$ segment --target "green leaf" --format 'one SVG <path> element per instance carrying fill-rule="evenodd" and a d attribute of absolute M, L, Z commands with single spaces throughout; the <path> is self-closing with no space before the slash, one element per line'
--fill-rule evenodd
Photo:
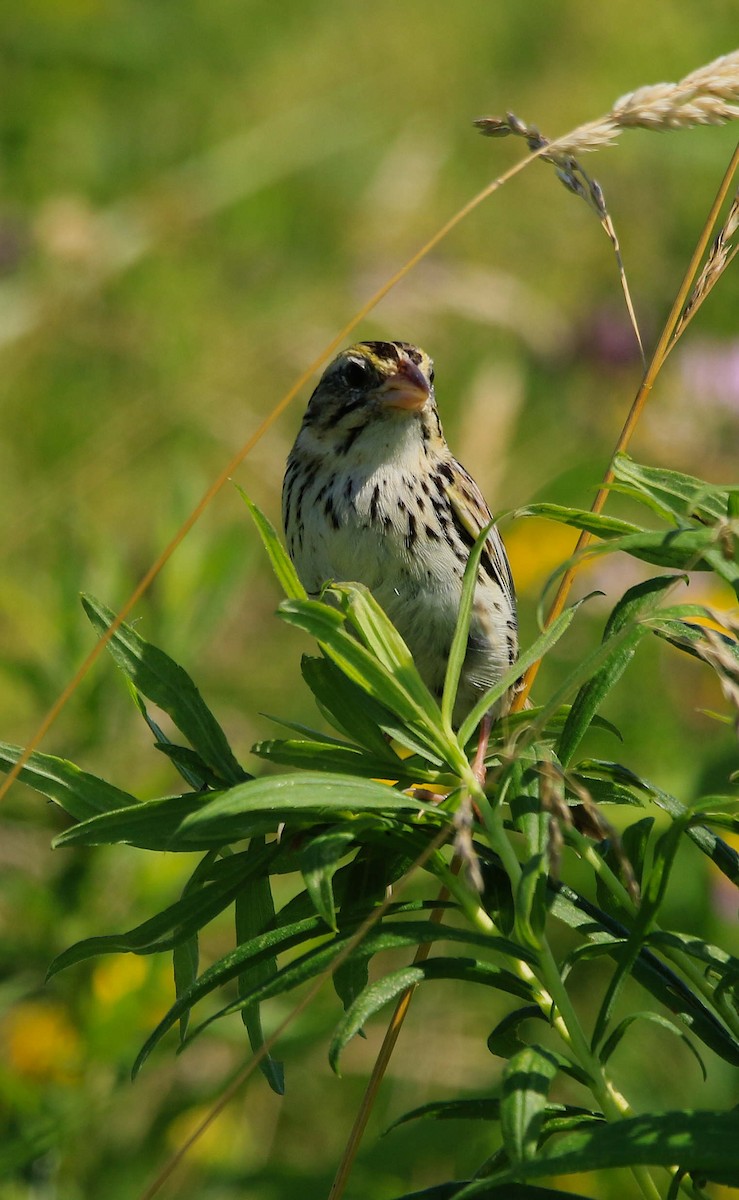
<path fill-rule="evenodd" d="M 507 1014 L 495 1027 L 487 1039 L 487 1047 L 492 1055 L 508 1059 L 528 1044 L 521 1039 L 518 1031 L 520 1024 L 526 1020 L 546 1020 L 539 1006 L 535 1004 L 522 1007 Z"/>
<path fill-rule="evenodd" d="M 353 830 L 340 827 L 335 827 L 319 833 L 307 841 L 301 851 L 301 869 L 308 892 L 319 914 L 333 931 L 337 931 L 336 910 L 332 881 L 340 862 L 355 842 L 355 834 Z"/>
<path fill-rule="evenodd" d="M 550 1086 L 559 1069 L 557 1058 L 541 1046 L 531 1045 L 519 1050 L 507 1063 L 503 1072 L 503 1091 L 500 1113 L 504 1144 L 512 1162 L 520 1164 L 536 1156 Z"/>
<path fill-rule="evenodd" d="M 502 1189 L 494 1184 L 486 1186 L 477 1180 L 478 1190 L 475 1194 L 483 1200 L 590 1200 L 581 1193 L 576 1194 L 558 1189 L 543 1188 L 528 1184 L 510 1183 Z M 462 1180 L 433 1186 L 422 1191 L 394 1198 L 394 1200 L 454 1200 L 463 1193 L 459 1190 L 466 1186 Z"/>
<path fill-rule="evenodd" d="M 696 1059 L 698 1063 L 705 1083 L 707 1079 L 707 1074 L 704 1062 L 691 1040 L 671 1021 L 659 1014 L 649 1011 L 631 1013 L 617 1025 L 601 1047 L 599 1055 L 600 1060 L 604 1065 L 608 1060 L 620 1042 L 630 1026 L 637 1020 L 646 1020 L 658 1025 L 680 1038 Z"/>
<path fill-rule="evenodd" d="M 313 822 L 361 813 L 427 814 L 436 823 L 444 817 L 437 808 L 388 786 L 351 776 L 333 775 L 307 771 L 298 775 L 272 776 L 248 781 L 208 799 L 181 821 L 180 836 L 187 840 L 190 836 L 199 844 L 206 839 L 209 843 L 228 842 L 252 835 L 254 817 L 269 816 L 269 828 L 276 829 L 281 822 Z"/>
<path fill-rule="evenodd" d="M 278 611 L 287 622 L 306 631 L 318 641 L 324 651 L 349 679 L 377 701 L 410 725 L 413 731 L 422 742 L 443 755 L 446 760 L 455 749 L 430 717 L 426 708 L 406 687 L 407 677 L 404 672 L 395 674 L 345 630 L 346 617 L 341 613 L 318 601 L 283 601 Z M 438 726 L 441 723 L 437 708 Z"/>
<path fill-rule="evenodd" d="M 594 1123 L 585 1128 L 565 1134 L 539 1152 L 534 1158 L 500 1171 L 485 1179 L 473 1181 L 455 1194 L 455 1200 L 467 1200 L 474 1196 L 484 1196 L 491 1186 L 503 1187 L 517 1180 L 631 1166 L 672 1166 L 676 1164 L 709 1180 L 730 1173 L 736 1177 L 736 1143 L 737 1113 L 672 1111 L 638 1116 L 609 1124 Z"/>
<path fill-rule="evenodd" d="M 648 950 L 642 949 L 631 967 L 632 977 L 670 1011 L 679 1015 L 694 1035 L 728 1063 L 739 1067 L 739 1044 L 714 1014 L 678 975 Z M 584 937 L 594 946 L 604 946 L 612 957 L 618 958 L 630 931 L 564 884 L 550 881 L 550 887 L 554 893 L 550 909 L 551 914 Z"/>
<path fill-rule="evenodd" d="M 156 749 L 168 756 L 181 776 L 193 791 L 203 790 L 208 786 L 219 787 L 222 783 L 207 766 L 199 755 L 192 748 L 175 745 L 148 712 L 142 696 L 129 680 L 126 682 L 135 704 L 155 739 L 154 745 Z"/>
<path fill-rule="evenodd" d="M 607 1026 L 624 983 L 637 959 L 649 928 L 655 917 L 662 901 L 680 840 L 684 833 L 686 822 L 685 818 L 675 820 L 671 826 L 656 842 L 649 871 L 644 875 L 640 905 L 628 941 L 619 951 L 616 969 L 607 989 L 596 1019 L 592 1040 L 592 1048 L 596 1051 L 604 1038 Z"/>
<path fill-rule="evenodd" d="M 276 739 L 257 743 L 252 748 L 252 753 L 260 757 L 283 765 L 331 773 L 348 773 L 370 779 L 387 778 L 397 781 L 438 784 L 441 778 L 439 771 L 433 771 L 419 764 L 417 758 L 402 760 L 391 751 L 383 758 L 376 757 L 348 744 L 338 745 L 334 742 L 323 742 L 304 739 Z M 458 780 L 448 773 L 444 778 L 451 788 Z"/>
<path fill-rule="evenodd" d="M 322 709 L 336 729 L 380 757 L 394 758 L 381 731 L 386 724 L 396 722 L 391 711 L 368 696 L 365 691 L 346 677 L 343 673 L 330 659 L 307 656 L 302 657 L 301 670 L 305 680 Z"/>
<path fill-rule="evenodd" d="M 430 1102 L 405 1113 L 394 1121 L 384 1132 L 386 1134 L 402 1125 L 418 1119 L 432 1118 L 438 1120 L 473 1120 L 498 1121 L 500 1114 L 500 1097 L 481 1097 L 470 1099 Z"/>
<path fill-rule="evenodd" d="M 228 784 L 249 778 L 235 759 L 222 729 L 204 702 L 190 676 L 163 651 L 144 640 L 128 625 L 122 624 L 108 642 L 108 647 L 116 663 L 137 690 L 167 713 L 212 771 Z M 83 607 L 94 626 L 101 635 L 106 632 L 116 614 L 90 596 L 82 596 Z"/>
<path fill-rule="evenodd" d="M 588 510 L 563 506 L 550 503 L 536 503 L 515 511 L 515 517 L 536 517 L 550 520 L 584 530 L 598 537 L 606 538 L 650 532 L 638 525 L 604 514 L 598 514 Z"/>
<path fill-rule="evenodd" d="M 736 497 L 739 492 L 739 485 L 726 486 L 710 484 L 698 478 L 670 470 L 638 464 L 626 454 L 620 453 L 614 458 L 613 469 L 617 482 L 629 488 L 629 494 L 648 502 L 665 516 L 682 520 L 694 518 L 711 523 L 715 523 L 727 517 L 729 497 Z"/>
<path fill-rule="evenodd" d="M 481 531 L 470 551 L 463 578 L 461 598 L 454 635 L 448 659 L 441 706 L 442 718 L 446 728 L 451 729 L 452 717 L 460 678 L 467 652 L 469 629 L 480 561 L 490 532 L 495 522 L 491 520 Z"/>
<path fill-rule="evenodd" d="M 269 558 L 275 575 L 287 597 L 293 599 L 305 599 L 307 594 L 298 576 L 294 566 L 282 544 L 274 527 L 241 487 L 237 483 L 236 486 L 248 508 Z"/>
<path fill-rule="evenodd" d="M 525 847 L 520 878 L 516 891 L 515 904 L 515 930 L 519 941 L 535 950 L 539 949 L 547 915 L 547 879 L 549 866 L 550 815 L 540 798 L 548 763 L 537 762 L 529 766 L 520 758 L 514 761 L 510 770 L 507 796 L 510 805 L 514 828 L 523 834 Z M 540 751 L 546 756 L 546 748 L 534 747 L 534 752 Z"/>
<path fill-rule="evenodd" d="M 626 826 L 621 835 L 621 839 L 623 851 L 631 866 L 636 880 L 640 887 L 643 879 L 649 841 L 654 825 L 654 817 L 645 817 Z"/>
<path fill-rule="evenodd" d="M 247 963 L 253 967 L 264 961 L 272 961 L 277 953 L 288 950 L 321 934 L 323 925 L 319 917 L 312 916 L 264 933 L 239 946 L 220 959 L 200 975 L 186 992 L 179 996 L 146 1041 L 135 1061 L 132 1071 L 134 1077 L 162 1037 L 181 1017 L 184 1012 L 192 1009 L 197 1002 L 212 991 L 243 974 Z M 252 998 L 255 1002 L 263 997 L 257 995 Z M 235 1005 L 243 1008 L 246 1002 Z M 262 991 L 270 985 L 262 984 Z"/>
<path fill-rule="evenodd" d="M 154 800 L 89 819 L 65 831 L 55 839 L 54 846 L 77 844 L 94 845 L 122 842 L 148 849 L 182 851 L 205 849 L 275 830 L 285 821 L 295 828 L 341 815 L 351 815 L 357 810 L 366 813 L 427 814 L 435 824 L 447 818 L 440 810 L 384 785 L 351 777 L 306 772 L 300 775 L 272 776 L 251 780 L 221 793 L 199 793 Z"/>
<path fill-rule="evenodd" d="M 178 833 L 184 818 L 204 805 L 205 798 L 214 794 L 198 792 L 146 801 L 88 818 L 57 836 L 52 843 L 54 848 L 71 845 L 129 844 L 143 849 L 190 852 L 199 849 L 211 849 L 210 845 L 196 845 L 193 841 L 182 838 Z"/>
<path fill-rule="evenodd" d="M 533 663 L 543 657 L 557 642 L 569 626 L 578 608 L 581 601 L 567 609 L 522 653 L 514 664 L 501 678 L 498 683 L 488 690 L 477 703 L 460 727 L 458 737 L 460 744 L 465 745 L 486 713 L 517 681 Z"/>
<path fill-rule="evenodd" d="M 720 668 L 711 655 L 707 656 L 702 651 L 709 647 L 707 640 L 705 626 L 681 619 L 674 619 L 662 610 L 649 620 L 648 624 L 651 631 L 670 644 L 711 667 L 721 677 L 725 670 Z M 712 629 L 711 633 L 713 637 L 717 638 L 729 661 L 733 658 L 739 670 L 739 643 L 733 638 Z"/>
<path fill-rule="evenodd" d="M 421 710 L 433 721 L 438 719 L 439 707 L 420 676 L 407 645 L 368 588 L 356 583 L 333 584 L 328 591 L 338 598 L 345 614 L 362 641 L 369 651 L 404 688 Z"/>
<path fill-rule="evenodd" d="M 265 848 L 259 859 L 242 852 L 220 861 L 209 868 L 211 876 L 205 883 L 200 880 L 197 888 L 187 886 L 178 900 L 128 932 L 84 939 L 64 951 L 55 958 L 49 968 L 47 978 L 76 963 L 95 955 L 122 952 L 144 955 L 168 951 L 188 940 L 233 902 L 251 872 L 262 872 L 269 869 L 278 848 L 272 845 Z"/>
<path fill-rule="evenodd" d="M 660 949 L 676 950 L 708 965 L 721 976 L 728 975 L 732 977 L 739 976 L 739 958 L 693 935 L 686 934 L 676 931 L 656 930 L 648 934 L 647 943 Z"/>
<path fill-rule="evenodd" d="M 274 920 L 275 912 L 269 876 L 255 869 L 236 898 L 235 909 L 235 926 L 237 946 L 250 942 L 264 933 Z M 263 983 L 272 980 L 277 972 L 276 958 L 272 956 L 249 963 L 237 978 L 237 989 L 239 997 L 247 997 Z M 256 1054 L 264 1044 L 260 1005 L 254 1002 L 241 1010 L 241 1018 L 246 1029 L 252 1051 Z M 283 1096 L 285 1089 L 283 1065 L 267 1053 L 260 1061 L 260 1069 L 274 1092 Z M 263 838 L 252 839 L 247 855 L 249 859 L 261 864 L 266 848 Z"/>
<path fill-rule="evenodd" d="M 479 984 L 529 1000 L 533 999 L 529 985 L 511 972 L 482 961 L 458 957 L 450 958 L 439 956 L 389 973 L 365 989 L 348 1010 L 336 1030 L 329 1051 L 329 1062 L 338 1075 L 338 1063 L 343 1048 L 365 1025 L 376 1012 L 409 989 L 429 980 L 453 979 Z M 452 930 L 448 929 L 438 936 L 448 936 Z"/>
<path fill-rule="evenodd" d="M 199 941 L 197 933 L 194 933 L 184 941 L 178 942 L 173 949 L 173 973 L 176 998 L 181 997 L 192 985 L 197 977 L 199 962 Z M 180 1043 L 184 1042 L 187 1032 L 190 1014 L 189 1009 L 183 1012 L 180 1018 Z"/>
<path fill-rule="evenodd" d="M 587 776 L 600 777 L 613 780 L 632 789 L 636 795 L 641 794 L 675 818 L 690 816 L 690 811 L 686 805 L 668 793 L 647 782 L 619 763 L 591 759 L 578 763 L 578 771 Z M 739 853 L 704 825 L 691 823 L 686 827 L 686 834 L 726 877 L 734 883 L 739 885 Z"/>
<path fill-rule="evenodd" d="M 563 766 L 567 768 L 573 754 L 605 697 L 621 676 L 633 657 L 638 644 L 647 631 L 640 622 L 646 613 L 651 613 L 663 592 L 674 585 L 675 578 L 662 576 L 644 582 L 628 590 L 613 609 L 602 636 L 604 645 L 613 641 L 613 650 L 595 673 L 579 690 L 559 740 L 558 756 Z"/>
<path fill-rule="evenodd" d="M 21 781 L 52 800 L 77 820 L 82 821 L 95 815 L 136 804 L 136 798 L 102 779 L 83 771 L 72 762 L 39 752 L 33 752 L 19 774 Z M 9 772 L 23 754 L 23 747 L 0 742 L 0 771 Z"/>

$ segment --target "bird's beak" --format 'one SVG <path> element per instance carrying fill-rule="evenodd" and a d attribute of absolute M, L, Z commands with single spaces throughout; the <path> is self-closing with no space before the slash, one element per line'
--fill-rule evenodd
<path fill-rule="evenodd" d="M 421 411 L 430 396 L 430 385 L 420 368 L 407 359 L 402 359 L 396 370 L 378 389 L 378 395 L 382 406 L 410 411 Z"/>

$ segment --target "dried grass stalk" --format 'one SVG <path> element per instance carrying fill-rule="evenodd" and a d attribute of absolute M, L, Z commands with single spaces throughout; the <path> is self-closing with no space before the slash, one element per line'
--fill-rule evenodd
<path fill-rule="evenodd" d="M 731 240 L 739 227 L 739 190 L 729 210 L 724 224 L 715 239 L 689 298 L 676 326 L 672 339 L 672 343 L 676 342 L 689 322 L 695 314 L 739 249 L 739 245 L 732 245 Z"/>
<path fill-rule="evenodd" d="M 692 72 L 676 83 L 661 83 L 642 87 L 619 98 L 609 113 L 600 119 L 583 125 L 551 144 L 557 153 L 577 154 L 613 144 L 620 130 L 636 127 L 659 131 L 679 130 L 707 124 L 718 125 L 739 117 L 739 50 L 735 50 Z"/>
<path fill-rule="evenodd" d="M 626 275 L 616 230 L 607 208 L 603 191 L 600 184 L 587 173 L 579 161 L 570 153 L 559 150 L 534 126 L 526 124 L 512 112 L 507 112 L 505 119 L 493 118 L 480 118 L 474 122 L 484 135 L 494 137 L 513 135 L 524 138 L 531 152 L 539 152 L 539 157 L 555 166 L 557 176 L 566 188 L 582 199 L 594 211 L 611 243 L 615 256 L 621 284 L 628 313 L 643 362 L 646 366 L 643 345 Z"/>

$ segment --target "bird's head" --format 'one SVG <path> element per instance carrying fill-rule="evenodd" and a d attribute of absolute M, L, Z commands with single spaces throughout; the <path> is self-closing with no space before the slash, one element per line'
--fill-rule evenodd
<path fill-rule="evenodd" d="M 325 445 L 330 444 L 340 453 L 369 439 L 392 442 L 411 424 L 419 439 L 441 434 L 435 402 L 433 362 L 425 352 L 405 342 L 368 341 L 359 343 L 342 351 L 326 368 L 308 404 L 303 425 L 304 432 Z"/>

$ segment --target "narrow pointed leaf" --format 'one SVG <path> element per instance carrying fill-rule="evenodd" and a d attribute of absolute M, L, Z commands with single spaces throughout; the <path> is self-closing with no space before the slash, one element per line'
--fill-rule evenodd
<path fill-rule="evenodd" d="M 391 673 L 376 657 L 346 631 L 344 615 L 317 600 L 285 601 L 280 605 L 279 612 L 283 619 L 314 636 L 326 653 L 349 678 L 373 698 L 403 720 L 411 723 L 417 735 L 434 748 L 441 748 L 446 752 L 446 743 L 429 719 L 423 707 L 409 692 L 402 681 Z"/>
<path fill-rule="evenodd" d="M 181 997 L 192 985 L 197 977 L 199 962 L 199 942 L 197 933 L 193 933 L 190 937 L 177 943 L 173 949 L 173 973 L 176 998 Z M 184 1042 L 189 1024 L 190 1011 L 186 1009 L 182 1014 L 179 1021 L 180 1043 Z"/>
<path fill-rule="evenodd" d="M 249 510 L 268 556 L 276 577 L 287 597 L 294 599 L 305 599 L 307 594 L 298 576 L 294 566 L 282 544 L 274 527 L 241 487 L 237 484 L 237 488 Z"/>
<path fill-rule="evenodd" d="M 95 815 L 137 804 L 135 797 L 102 779 L 82 770 L 70 761 L 39 752 L 33 752 L 20 772 L 19 779 L 38 792 L 52 800 L 78 821 L 83 821 Z M 7 772 L 16 764 L 23 752 L 23 747 L 0 742 L 0 771 Z"/>
<path fill-rule="evenodd" d="M 559 1069 L 558 1058 L 539 1045 L 525 1046 L 507 1062 L 503 1072 L 503 1089 L 500 1113 L 504 1144 L 513 1163 L 526 1162 L 536 1155 L 550 1087 Z"/>
<path fill-rule="evenodd" d="M 302 820 L 313 822 L 361 812 L 427 813 L 437 823 L 441 815 L 435 807 L 382 784 L 349 776 L 305 772 L 300 774 L 264 777 L 239 785 L 208 800 L 183 820 L 180 826 L 180 836 L 193 839 L 200 844 L 205 837 L 212 842 L 236 840 L 252 834 L 254 816 L 268 814 L 272 828 L 282 820 Z"/>
<path fill-rule="evenodd" d="M 674 579 L 668 576 L 649 580 L 628 590 L 612 611 L 603 634 L 604 645 L 613 640 L 613 650 L 596 672 L 579 690 L 559 740 L 558 756 L 564 768 L 568 765 L 580 741 L 589 727 L 593 717 L 608 693 L 621 676 L 630 662 L 640 641 L 647 633 L 646 627 L 640 623 L 645 614 L 651 614 L 664 591 L 673 586 Z M 626 630 L 626 636 L 616 639 L 616 635 L 623 634 Z"/>
<path fill-rule="evenodd" d="M 188 674 L 164 652 L 139 636 L 130 626 L 123 623 L 110 640 L 108 647 L 117 665 L 140 692 L 166 712 L 215 774 L 229 784 L 248 778 L 234 756 L 222 729 L 204 702 L 197 688 Z M 81 601 L 89 618 L 100 635 L 107 630 L 116 614 L 91 596 L 84 596 Z"/>
<path fill-rule="evenodd" d="M 356 584 L 334 584 L 329 591 L 339 597 L 346 615 L 366 647 L 405 689 L 422 711 L 432 720 L 438 719 L 439 707 L 420 676 L 407 645 L 367 587 Z"/>
<path fill-rule="evenodd" d="M 734 1066 L 739 1066 L 739 1043 L 727 1029 L 678 974 L 647 949 L 642 948 L 634 962 L 631 971 L 633 978 L 670 1011 L 680 1016 L 691 1032 L 723 1059 Z M 564 884 L 550 884 L 554 893 L 550 910 L 553 916 L 586 937 L 591 944 L 605 946 L 612 957 L 618 959 L 629 933 L 625 927 Z"/>
<path fill-rule="evenodd" d="M 237 946 L 250 942 L 264 933 L 274 920 L 275 912 L 269 876 L 252 870 L 251 876 L 236 898 L 234 915 Z M 272 956 L 247 965 L 237 978 L 237 989 L 239 996 L 248 997 L 255 988 L 274 977 L 277 971 L 276 957 Z M 256 1002 L 242 1009 L 241 1015 L 253 1053 L 257 1053 L 264 1043 L 260 1005 Z M 285 1093 L 283 1065 L 267 1053 L 260 1061 L 260 1069 L 273 1091 L 280 1096 Z M 266 848 L 263 838 L 252 839 L 247 854 L 248 858 L 261 862 Z"/>
<path fill-rule="evenodd" d="M 301 668 L 304 679 L 334 727 L 354 741 L 377 755 L 393 757 L 382 733 L 383 722 L 395 720 L 390 710 L 367 695 L 366 691 L 350 680 L 330 659 L 306 656 L 301 660 Z"/>
<path fill-rule="evenodd" d="M 532 992 L 528 985 L 513 973 L 479 960 L 460 958 L 446 958 L 440 956 L 391 972 L 365 990 L 345 1014 L 333 1037 L 329 1052 L 329 1062 L 337 1074 L 339 1058 L 344 1047 L 364 1026 L 375 1013 L 409 989 L 429 980 L 452 979 L 481 984 L 526 1000 L 532 999 Z"/>
<path fill-rule="evenodd" d="M 714 523 L 726 517 L 729 497 L 739 494 L 739 485 L 714 485 L 692 476 L 666 469 L 647 466 L 636 462 L 626 454 L 620 453 L 615 456 L 613 467 L 616 480 L 631 487 L 631 494 L 653 500 L 665 514 L 684 519 L 694 517 Z"/>
<path fill-rule="evenodd" d="M 447 727 L 451 727 L 451 720 L 464 661 L 466 656 L 472 608 L 478 576 L 478 569 L 488 536 L 495 522 L 491 520 L 478 535 L 469 554 L 463 578 L 461 598 L 454 635 L 448 659 L 441 706 L 443 720 Z"/>
<path fill-rule="evenodd" d="M 218 786 L 222 784 L 195 751 L 190 748 L 173 744 L 164 731 L 150 715 L 140 692 L 127 680 L 128 687 L 135 704 L 155 739 L 155 748 L 169 757 L 184 780 L 193 791 L 203 790 L 208 785 Z"/>
<path fill-rule="evenodd" d="M 536 503 L 517 510 L 514 516 L 521 517 L 534 517 L 551 520 L 584 530 L 600 537 L 605 538 L 650 532 L 638 525 L 603 513 L 598 514 L 591 511 L 549 503 Z"/>
<path fill-rule="evenodd" d="M 605 1064 L 615 1050 L 630 1026 L 637 1020 L 645 1020 L 656 1024 L 677 1036 L 687 1047 L 696 1059 L 700 1068 L 705 1083 L 707 1076 L 706 1068 L 702 1058 L 690 1039 L 675 1024 L 659 1014 L 649 1011 L 644 1011 L 630 1014 L 621 1021 L 617 1025 L 601 1047 L 599 1054 L 600 1061 Z"/>
<path fill-rule="evenodd" d="M 170 950 L 190 938 L 233 902 L 251 872 L 265 871 L 275 855 L 275 846 L 265 847 L 259 861 L 242 853 L 221 861 L 213 867 L 214 877 L 192 889 L 186 888 L 181 897 L 158 914 L 125 933 L 88 938 L 68 948 L 56 957 L 49 968 L 48 977 L 80 961 L 99 954 L 126 952 L 138 954 L 152 954 Z"/>
<path fill-rule="evenodd" d="M 301 869 L 308 892 L 319 914 L 331 929 L 337 930 L 336 907 L 332 885 L 332 881 L 341 860 L 353 845 L 355 835 L 352 829 L 338 827 L 319 833 L 305 844 L 301 852 Z"/>
<path fill-rule="evenodd" d="M 501 678 L 496 685 L 487 691 L 462 724 L 458 732 L 458 739 L 461 744 L 466 744 L 485 714 L 517 681 L 533 663 L 543 657 L 556 643 L 564 633 L 572 621 L 579 605 L 575 604 L 563 612 L 519 657 L 516 662 Z"/>
<path fill-rule="evenodd" d="M 472 1182 L 455 1193 L 455 1200 L 467 1200 L 484 1195 L 490 1187 L 506 1188 L 500 1195 L 509 1196 L 508 1186 L 517 1180 L 631 1166 L 672 1166 L 676 1164 L 709 1180 L 730 1175 L 736 1179 L 736 1139 L 737 1117 L 735 1112 L 696 1112 L 672 1111 L 655 1114 L 645 1114 L 609 1124 L 593 1123 L 589 1127 L 568 1133 L 549 1144 L 533 1159 Z"/>

